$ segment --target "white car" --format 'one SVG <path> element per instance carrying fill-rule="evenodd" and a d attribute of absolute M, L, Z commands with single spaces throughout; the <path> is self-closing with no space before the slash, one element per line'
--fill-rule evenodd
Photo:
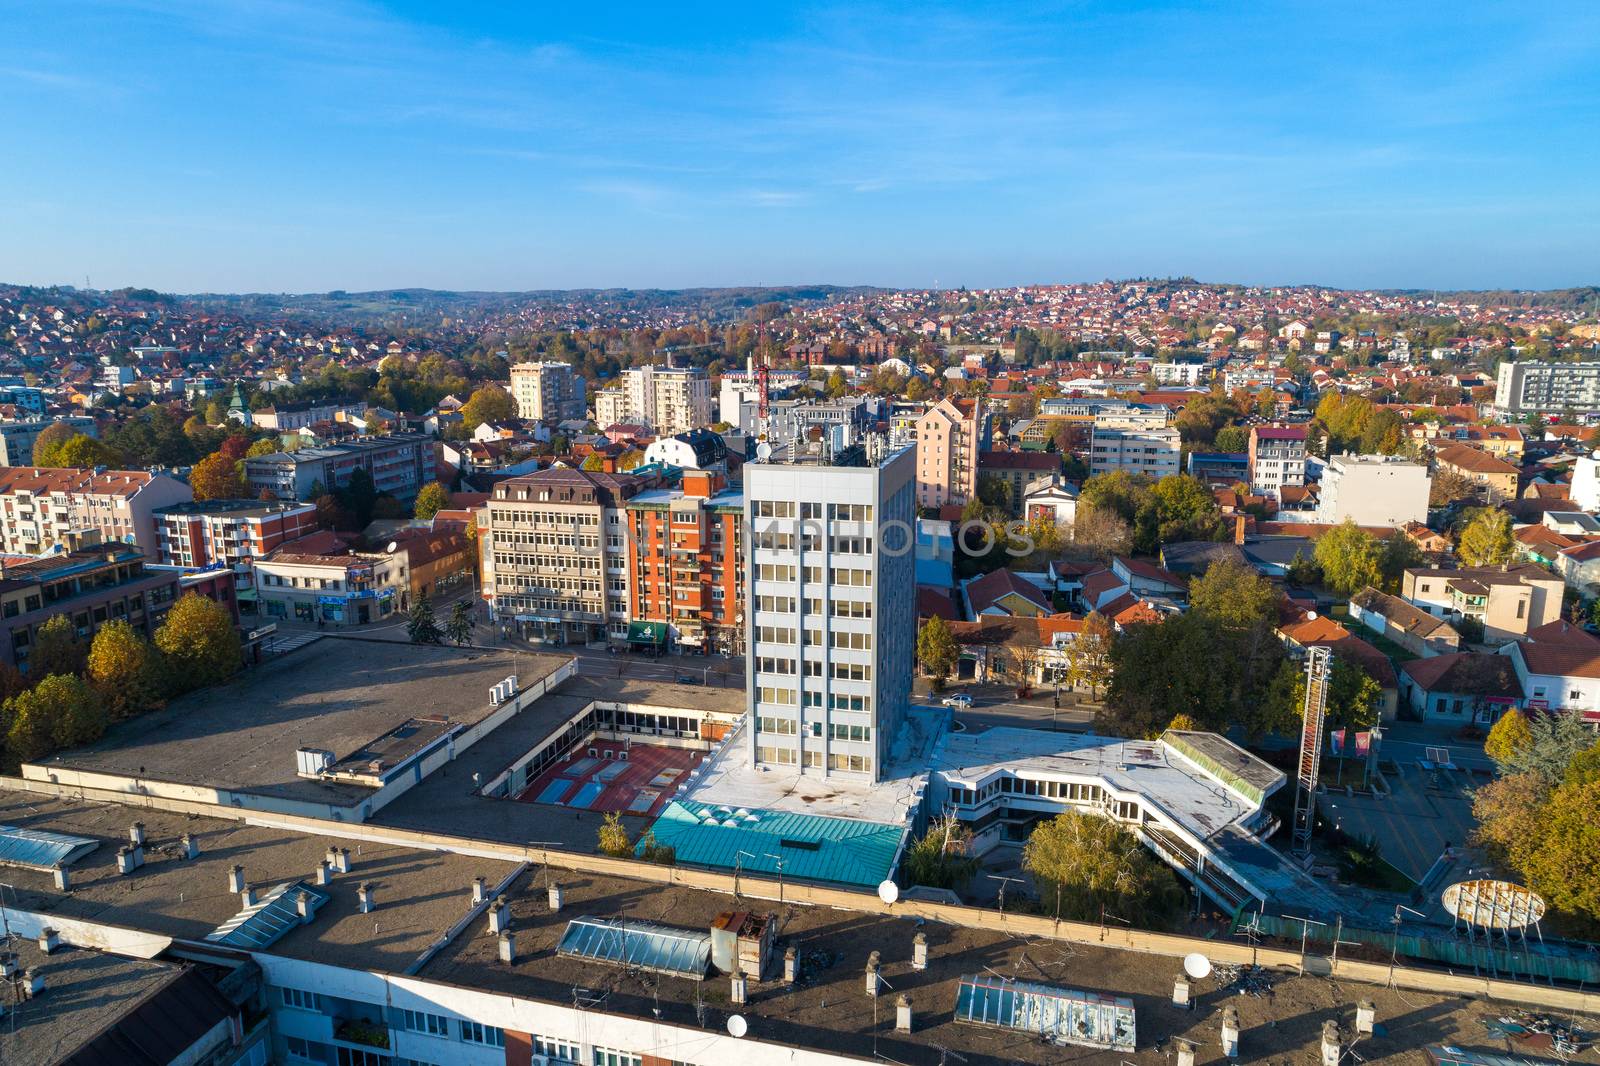
<path fill-rule="evenodd" d="M 960 709 L 967 709 L 971 707 L 973 702 L 971 695 L 957 693 L 946 697 L 941 701 L 944 706 Z"/>

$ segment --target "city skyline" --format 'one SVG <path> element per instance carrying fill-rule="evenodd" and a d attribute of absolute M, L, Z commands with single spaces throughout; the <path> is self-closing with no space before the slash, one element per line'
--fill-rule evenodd
<path fill-rule="evenodd" d="M 23 283 L 152 287 L 175 292 L 681 287 L 805 283 L 984 287 L 1108 277 L 1183 276 L 1349 288 L 1558 288 L 1593 281 L 1590 249 L 1600 226 L 1583 178 L 1592 168 L 1594 73 L 1581 65 L 1596 13 L 1574 5 L 1515 12 L 1478 4 L 1433 11 L 1405 8 L 1216 13 L 1174 4 L 1039 6 L 977 16 L 948 9 L 788 8 L 770 11 L 613 9 L 604 25 L 582 11 L 454 12 L 426 4 L 282 4 L 94 4 L 12 17 L 0 83 L 23 164 L 0 176 L 1 276 Z"/>

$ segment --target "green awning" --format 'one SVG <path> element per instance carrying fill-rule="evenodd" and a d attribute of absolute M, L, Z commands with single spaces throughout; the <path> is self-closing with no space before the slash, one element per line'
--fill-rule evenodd
<path fill-rule="evenodd" d="M 666 622 L 640 621 L 633 621 L 629 623 L 628 642 L 633 643 L 663 646 L 667 643 L 668 635 Z"/>

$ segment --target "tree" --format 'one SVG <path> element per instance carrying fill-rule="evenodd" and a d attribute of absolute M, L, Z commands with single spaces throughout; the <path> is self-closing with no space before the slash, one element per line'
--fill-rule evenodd
<path fill-rule="evenodd" d="M 474 391 L 461 410 L 464 426 L 469 433 L 485 422 L 501 422 L 515 418 L 517 414 L 516 402 L 506 390 L 490 383 Z"/>
<path fill-rule="evenodd" d="M 1542 811 L 1551 789 L 1537 775 L 1525 773 L 1503 776 L 1474 790 L 1472 810 L 1477 823 L 1473 836 L 1476 842 L 1487 848 L 1495 859 L 1519 871 L 1525 868 L 1529 856 L 1541 846 L 1544 833 Z"/>
<path fill-rule="evenodd" d="M 334 495 L 325 493 L 314 497 L 318 528 L 326 530 L 342 529 L 350 527 L 349 515 Z"/>
<path fill-rule="evenodd" d="M 50 616 L 35 632 L 28 659 L 29 674 L 36 679 L 55 674 L 77 675 L 83 671 L 87 648 L 80 639 L 70 618 L 64 614 Z"/>
<path fill-rule="evenodd" d="M 1555 788 L 1539 814 L 1539 846 L 1529 849 L 1521 868 L 1531 888 L 1540 893 L 1553 909 L 1571 918 L 1577 930 L 1588 936 L 1600 929 L 1600 880 L 1593 875 L 1600 866 L 1600 822 L 1595 813 L 1600 810 L 1600 780 L 1567 783 Z"/>
<path fill-rule="evenodd" d="M 1479 487 L 1472 479 L 1455 470 L 1441 468 L 1434 474 L 1431 482 L 1429 503 L 1430 507 L 1444 507 L 1459 500 L 1473 498 L 1477 495 Z"/>
<path fill-rule="evenodd" d="M 218 683 L 230 677 L 239 670 L 242 659 L 241 641 L 231 615 L 226 608 L 209 598 L 190 592 L 181 597 L 171 609 L 155 635 L 155 644 L 169 664 L 168 674 L 173 690 L 182 691 Z"/>
<path fill-rule="evenodd" d="M 1160 479 L 1150 489 L 1150 501 L 1137 517 L 1135 530 L 1137 549 L 1153 553 L 1163 544 L 1189 540 L 1214 540 L 1220 538 L 1223 528 L 1219 506 L 1213 493 L 1197 478 L 1187 475 L 1170 475 Z M 1140 533 L 1150 522 L 1147 511 L 1153 507 L 1155 540 L 1140 543 Z"/>
<path fill-rule="evenodd" d="M 6 702 L 7 746 L 11 755 L 21 761 L 35 760 L 58 748 L 89 743 L 103 735 L 106 723 L 104 713 L 94 692 L 81 678 L 67 674 L 55 674 L 43 678 L 33 689 L 19 693 Z"/>
<path fill-rule="evenodd" d="M 1083 629 L 1066 649 L 1067 678 L 1072 687 L 1089 686 L 1092 699 L 1099 699 L 1099 690 L 1111 681 L 1111 655 L 1114 633 L 1110 621 L 1098 612 L 1091 612 L 1085 617 Z"/>
<path fill-rule="evenodd" d="M 435 481 L 424 486 L 419 492 L 415 502 L 413 515 L 420 520 L 430 520 L 441 510 L 449 507 L 450 501 L 448 490 L 439 482 Z"/>
<path fill-rule="evenodd" d="M 276 437 L 267 437 L 252 443 L 245 451 L 244 458 L 257 458 L 277 454 L 280 450 L 279 442 Z"/>
<path fill-rule="evenodd" d="M 1506 760 L 1500 764 L 1503 771 L 1514 773 L 1533 773 L 1552 788 L 1562 780 L 1574 758 L 1594 743 L 1594 735 L 1579 713 L 1559 712 L 1532 716 L 1528 719 L 1528 740 L 1525 746 L 1511 750 Z"/>
<path fill-rule="evenodd" d="M 1484 744 L 1485 754 L 1502 767 L 1518 762 L 1533 743 L 1533 736 L 1527 717 L 1522 710 L 1513 707 L 1505 711 L 1490 730 Z"/>
<path fill-rule="evenodd" d="M 240 472 L 237 460 L 220 451 L 208 456 L 195 465 L 190 474 L 190 486 L 196 500 L 231 499 L 243 497 L 247 491 L 244 479 Z"/>
<path fill-rule="evenodd" d="M 377 497 L 377 491 L 371 474 L 363 468 L 357 468 L 351 474 L 339 496 L 341 503 L 347 511 L 358 529 L 363 528 L 372 520 Z"/>
<path fill-rule="evenodd" d="M 605 816 L 598 832 L 598 849 L 602 854 L 620 858 L 630 858 L 633 854 L 632 844 L 618 812 L 609 812 Z"/>
<path fill-rule="evenodd" d="M 907 851 L 902 869 L 907 879 L 913 884 L 959 891 L 968 885 L 976 873 L 980 862 L 970 855 L 971 833 L 952 813 L 931 824 L 925 833 L 913 843 Z"/>
<path fill-rule="evenodd" d="M 1168 926 L 1183 903 L 1184 894 L 1170 870 L 1138 841 L 1133 834 L 1108 818 L 1072 809 L 1036 826 L 1024 847 L 1022 865 L 1035 878 L 1042 912 L 1080 921 L 1100 920 L 1103 909 L 1134 925 L 1150 929 Z"/>
<path fill-rule="evenodd" d="M 1245 428 L 1238 426 L 1226 426 L 1218 431 L 1212 445 L 1212 450 L 1223 453 L 1246 453 L 1249 446 L 1249 433 Z"/>
<path fill-rule="evenodd" d="M 458 645 L 466 645 L 471 638 L 474 625 L 471 613 L 471 609 L 465 600 L 458 600 L 453 606 L 451 615 L 445 626 L 445 632 L 448 638 Z"/>
<path fill-rule="evenodd" d="M 1299 587 L 1311 586 L 1320 583 L 1322 577 L 1321 572 L 1314 561 L 1306 557 L 1303 552 L 1298 549 L 1287 568 L 1286 579 L 1289 584 Z"/>
<path fill-rule="evenodd" d="M 412 643 L 442 644 L 442 632 L 437 624 L 428 596 L 421 596 L 410 610 L 407 625 L 408 636 Z"/>
<path fill-rule="evenodd" d="M 1324 582 L 1329 589 L 1347 598 L 1369 586 L 1376 587 L 1382 580 L 1380 565 L 1381 547 L 1376 537 L 1347 520 L 1325 533 L 1315 543 L 1314 559 L 1322 573 Z"/>
<path fill-rule="evenodd" d="M 60 460 L 59 450 L 67 442 L 79 434 L 77 428 L 67 422 L 56 422 L 41 431 L 35 439 L 32 454 L 32 465 L 40 467 L 58 467 L 66 465 Z"/>
<path fill-rule="evenodd" d="M 79 433 L 61 445 L 56 451 L 55 460 L 56 464 L 63 467 L 90 468 L 98 466 L 115 466 L 121 464 L 121 456 L 112 448 L 105 443 L 85 434 Z"/>
<path fill-rule="evenodd" d="M 945 620 L 936 614 L 928 618 L 918 635 L 917 644 L 917 656 L 924 670 L 934 679 L 936 687 L 942 687 L 959 658 L 959 649 Z"/>
<path fill-rule="evenodd" d="M 1191 582 L 1190 603 L 1193 610 L 1207 614 L 1226 628 L 1243 629 L 1275 618 L 1278 595 L 1269 581 L 1248 565 L 1233 559 L 1224 559 L 1208 567 L 1204 574 Z"/>
<path fill-rule="evenodd" d="M 1392 593 L 1399 593 L 1402 584 L 1404 573 L 1407 569 L 1422 566 L 1425 561 L 1415 541 L 1401 531 L 1395 531 L 1383 544 L 1379 560 L 1379 567 L 1383 581 L 1382 590 Z"/>
<path fill-rule="evenodd" d="M 1512 561 L 1516 547 L 1510 514 L 1498 508 L 1483 508 L 1476 513 L 1463 530 L 1458 542 L 1457 552 L 1463 563 L 1469 566 L 1497 566 Z"/>
<path fill-rule="evenodd" d="M 86 672 L 112 720 L 126 718 L 155 708 L 161 705 L 160 664 L 150 643 L 125 620 L 114 620 L 103 626 L 95 635 L 88 655 Z"/>
<path fill-rule="evenodd" d="M 1072 527 L 1071 534 L 1072 543 L 1103 559 L 1129 552 L 1132 547 L 1132 528 L 1123 518 L 1112 510 L 1090 506 L 1086 507 L 1080 500 Z"/>

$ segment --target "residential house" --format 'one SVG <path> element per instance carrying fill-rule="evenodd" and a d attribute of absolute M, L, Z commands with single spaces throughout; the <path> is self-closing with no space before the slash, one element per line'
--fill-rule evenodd
<path fill-rule="evenodd" d="M 1444 620 L 1399 597 L 1386 594 L 1369 586 L 1351 599 L 1349 606 L 1350 617 L 1366 628 L 1420 657 L 1429 657 L 1460 651 L 1461 636 Z"/>
<path fill-rule="evenodd" d="M 1563 580 L 1538 565 L 1525 564 L 1500 567 L 1480 567 L 1451 570 L 1424 568 L 1408 569 L 1402 577 L 1401 598 L 1457 625 L 1462 618 L 1473 618 L 1483 624 L 1485 641 L 1510 641 L 1560 617 L 1563 594 Z"/>
<path fill-rule="evenodd" d="M 1600 640 L 1574 627 L 1553 629 L 1542 639 L 1537 635 L 1505 645 L 1499 653 L 1510 658 L 1523 694 L 1524 703 L 1528 708 L 1581 714 L 1585 721 L 1600 722 Z"/>
<path fill-rule="evenodd" d="M 987 478 L 1005 486 L 1006 492 L 1005 509 L 1012 518 L 1023 516 L 1025 500 L 1035 483 L 1050 484 L 1061 469 L 1060 457 L 1053 454 L 1019 450 L 1009 451 L 979 451 L 978 468 L 980 480 Z"/>
<path fill-rule="evenodd" d="M 962 583 L 961 596 L 968 617 L 976 619 L 984 615 L 1017 616 L 1037 616 L 1051 613 L 1052 607 L 1049 595 L 1040 583 L 1021 576 L 1008 568 L 1002 567 L 980 577 L 968 579 Z"/>
<path fill-rule="evenodd" d="M 0 551 L 33 556 L 54 548 L 118 542 L 137 545 L 144 554 L 154 557 L 159 549 L 155 512 L 160 508 L 193 499 L 189 486 L 169 476 L 145 471 L 114 471 L 74 468 L 0 467 Z"/>
<path fill-rule="evenodd" d="M 1466 444 L 1451 443 L 1438 448 L 1434 454 L 1435 467 L 1442 472 L 1449 472 L 1465 478 L 1481 487 L 1488 502 L 1494 504 L 1517 498 L 1520 467 Z"/>
<path fill-rule="evenodd" d="M 948 503 L 963 504 L 976 497 L 979 455 L 989 445 L 990 419 L 976 399 L 947 397 L 916 420 L 914 432 L 916 449 L 917 504 L 924 508 L 939 508 Z"/>
<path fill-rule="evenodd" d="M 1401 694 L 1404 705 L 1417 717 L 1425 721 L 1465 724 L 1493 724 L 1507 708 L 1517 706 L 1523 699 L 1523 690 L 1515 667 L 1509 656 L 1493 653 L 1455 652 L 1404 662 L 1400 669 Z"/>

